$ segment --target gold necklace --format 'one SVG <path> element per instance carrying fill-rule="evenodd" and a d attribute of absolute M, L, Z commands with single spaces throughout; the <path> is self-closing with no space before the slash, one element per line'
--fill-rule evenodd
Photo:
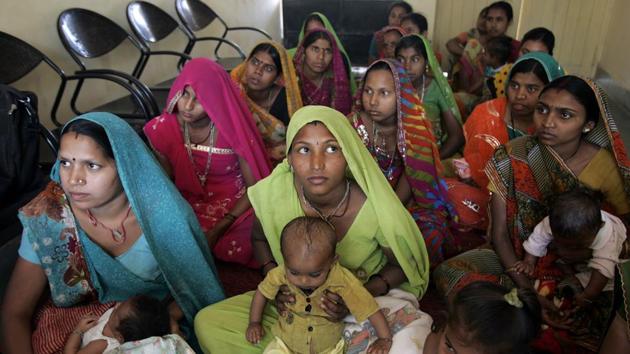
<path fill-rule="evenodd" d="M 192 154 L 192 143 L 191 143 L 189 127 L 187 123 L 184 123 L 184 129 L 185 145 L 188 157 L 199 180 L 202 187 L 205 187 L 206 182 L 211 162 L 212 156 L 212 152 L 216 136 L 215 124 L 211 120 L 210 127 L 210 134 L 209 132 L 210 139 L 208 152 L 208 156 L 205 167 L 203 173 L 199 173 Z"/>

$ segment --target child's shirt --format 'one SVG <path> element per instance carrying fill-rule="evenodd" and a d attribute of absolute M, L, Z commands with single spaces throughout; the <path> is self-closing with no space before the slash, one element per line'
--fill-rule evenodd
<path fill-rule="evenodd" d="M 603 225 L 598 232 L 589 248 L 592 249 L 592 256 L 587 265 L 590 268 L 598 271 L 608 279 L 614 279 L 615 268 L 619 261 L 619 256 L 626 238 L 626 229 L 622 221 L 618 217 L 601 210 Z M 523 244 L 525 251 L 530 254 L 537 257 L 541 257 L 547 255 L 547 248 L 553 238 L 549 223 L 549 217 L 545 217 L 535 228 L 531 235 Z"/>
<path fill-rule="evenodd" d="M 308 296 L 297 287 L 289 283 L 286 277 L 286 271 L 284 266 L 279 266 L 270 271 L 262 282 L 258 285 L 258 290 L 268 299 L 274 299 L 281 285 L 287 285 L 295 297 L 295 304 L 287 304 L 289 310 L 286 316 L 279 316 L 279 320 L 272 329 L 273 334 L 278 337 L 294 352 L 298 353 L 323 352 L 334 347 L 341 338 L 344 327 L 344 322 L 333 322 L 328 319 L 328 315 L 321 307 L 321 299 L 324 295 L 324 291 L 328 290 L 341 296 L 352 315 L 356 318 L 357 322 L 362 322 L 379 310 L 378 304 L 369 292 L 365 289 L 360 281 L 348 270 L 335 262 L 331 269 L 325 282 Z"/>
<path fill-rule="evenodd" d="M 81 348 L 83 348 L 93 341 L 98 340 L 106 340 L 107 346 L 104 352 L 106 352 L 119 346 L 120 346 L 120 342 L 114 338 L 108 337 L 103 334 L 103 330 L 105 326 L 109 320 L 115 307 L 113 307 L 105 312 L 98 320 L 98 323 L 93 327 L 88 330 L 83 334 Z"/>

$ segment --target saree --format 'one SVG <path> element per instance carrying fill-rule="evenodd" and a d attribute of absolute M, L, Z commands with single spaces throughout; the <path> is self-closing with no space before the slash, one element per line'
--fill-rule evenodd
<path fill-rule="evenodd" d="M 591 79 L 584 79 L 595 93 L 600 109 L 600 118 L 594 128 L 582 138 L 601 149 L 577 177 L 551 148 L 540 143 L 536 137 L 526 136 L 513 140 L 497 149 L 485 169 L 496 196 L 505 200 L 507 232 L 519 260 L 524 256 L 523 244 L 535 227 L 548 213 L 548 206 L 554 195 L 582 186 L 602 192 L 604 196 L 604 210 L 619 215 L 630 213 L 630 162 L 608 105 L 605 93 Z M 467 252 L 442 264 L 434 273 L 437 288 L 447 295 L 476 280 L 487 280 L 514 286 L 501 264 L 498 256 L 492 249 L 480 249 Z M 563 343 L 554 347 L 580 346 L 591 349 L 596 348 L 606 326 L 612 305 L 610 292 L 603 292 L 595 301 L 592 311 L 581 313 L 577 323 L 591 330 L 584 333 L 563 332 L 553 329 L 543 339 L 545 346 L 551 347 L 549 343 Z M 535 271 L 539 291 L 553 289 L 562 281 L 562 273 L 555 264 L 557 257 L 552 251 L 538 260 Z M 608 163 L 601 164 L 602 156 L 608 156 Z M 611 188 L 617 178 L 619 184 Z"/>
<path fill-rule="evenodd" d="M 418 93 L 421 99 L 421 103 L 425 111 L 427 117 L 431 123 L 433 133 L 435 137 L 438 148 L 447 140 L 448 135 L 442 123 L 442 112 L 446 111 L 450 111 L 458 122 L 460 126 L 463 124 L 461 115 L 453 93 L 449 84 L 443 73 L 442 69 L 430 43 L 423 35 L 414 35 L 421 38 L 424 47 L 427 54 L 428 73 L 432 80 L 425 94 Z M 419 90 L 425 91 L 420 87 Z"/>
<path fill-rule="evenodd" d="M 444 258 L 443 245 L 452 236 L 449 231 L 451 222 L 457 219 L 456 214 L 447 197 L 447 185 L 443 178 L 443 168 L 439 155 L 439 151 L 432 130 L 431 124 L 425 116 L 423 108 L 412 84 L 403 67 L 396 61 L 388 59 L 381 59 L 371 65 L 383 62 L 387 63 L 393 75 L 397 100 L 397 144 L 396 155 L 401 157 L 405 177 L 411 188 L 413 198 L 413 202 L 408 208 L 421 231 L 429 253 L 429 257 L 432 266 L 439 264 Z M 379 160 L 377 151 L 368 135 L 360 115 L 364 110 L 361 98 L 357 96 L 354 112 L 350 115 L 349 119 L 364 143 L 374 158 Z M 380 167 L 394 189 L 398 183 L 398 179 L 394 180 L 391 171 L 383 170 L 381 163 Z M 393 161 L 394 157 L 388 158 Z M 365 84 L 365 79 L 361 87 Z"/>
<path fill-rule="evenodd" d="M 240 169 L 239 158 L 246 161 L 255 180 L 259 180 L 269 174 L 270 166 L 262 140 L 253 120 L 250 112 L 238 89 L 224 69 L 209 59 L 197 58 L 188 62 L 173 84 L 169 93 L 168 104 L 163 114 L 149 121 L 144 127 L 144 131 L 154 149 L 169 160 L 172 167 L 175 185 L 192 207 L 204 231 L 210 230 L 229 212 L 239 199 L 245 195 L 246 186 Z M 193 88 L 197 98 L 218 131 L 213 147 L 191 145 L 192 160 L 189 156 L 177 115 L 177 102 L 181 97 L 186 86 Z M 215 256 L 221 260 L 243 264 L 252 267 L 256 266 L 251 249 L 250 234 L 254 219 L 251 209 L 238 217 L 225 233 L 220 237 L 213 249 Z M 202 183 L 198 173 L 205 170 L 206 183 Z"/>
<path fill-rule="evenodd" d="M 286 127 L 284 123 L 270 112 L 264 109 L 251 99 L 247 94 L 246 78 L 247 62 L 243 62 L 230 72 L 232 80 L 236 83 L 240 90 L 242 95 L 245 100 L 264 142 L 267 153 L 274 166 L 284 159 L 286 147 Z M 289 117 L 293 115 L 298 109 L 302 107 L 302 100 L 295 68 L 292 61 L 283 46 L 275 42 L 270 41 L 260 42 L 273 45 L 280 57 L 281 65 L 282 85 L 285 91 L 286 105 Z"/>
<path fill-rule="evenodd" d="M 381 247 L 387 247 L 393 252 L 408 280 L 384 297 L 398 305 L 385 312 L 395 333 L 411 326 L 425 337 L 428 333 L 426 325 L 431 322 L 427 315 L 420 312 L 413 303 L 425 293 L 428 283 L 428 261 L 425 246 L 419 231 L 413 220 L 379 171 L 374 161 L 346 119 L 338 112 L 326 107 L 308 106 L 299 110 L 291 120 L 287 133 L 287 142 L 289 146 L 300 129 L 310 122 L 318 121 L 325 125 L 341 146 L 341 150 L 348 164 L 348 176 L 356 182 L 368 197 L 349 230 L 337 246 L 340 264 L 355 274 L 360 281 L 365 282 L 383 267 L 387 261 Z M 280 235 L 283 228 L 290 220 L 304 215 L 297 191 L 293 187 L 293 175 L 286 160 L 275 168 L 272 174 L 247 191 L 275 259 L 281 265 L 283 260 L 280 248 Z M 235 297 L 203 310 L 196 316 L 196 332 L 200 338 L 204 352 L 260 352 L 273 337 L 269 334 L 257 345 L 250 344 L 245 340 L 244 331 L 247 326 L 249 308 L 253 292 Z M 361 352 L 367 349 L 367 338 L 371 336 L 366 331 L 346 328 L 350 342 L 356 343 L 355 352 Z M 267 306 L 262 323 L 268 334 L 277 315 L 275 307 Z M 218 316 L 229 317 L 229 321 L 219 324 L 214 321 Z M 408 338 L 411 333 L 403 333 L 400 337 Z M 364 324 L 358 328 L 366 329 L 368 325 Z M 395 334 L 394 345 L 398 342 Z M 281 208 L 272 207 L 281 204 Z M 418 342 L 421 347 L 424 340 Z"/>
<path fill-rule="evenodd" d="M 103 127 L 111 144 L 119 177 L 132 209 L 161 273 L 156 279 L 148 280 L 137 276 L 93 242 L 78 225 L 60 184 L 59 161 L 53 166 L 51 174 L 52 181 L 43 192 L 21 209 L 19 217 L 24 227 L 24 234 L 37 255 L 48 282 L 51 296 L 49 301 L 36 311 L 32 343 L 37 352 L 52 353 L 61 351 L 68 336 L 82 316 L 92 313 L 98 316 L 112 306 L 114 301 L 122 301 L 139 294 L 163 297 L 170 294 L 181 308 L 190 325 L 198 309 L 223 299 L 223 291 L 217 280 L 216 270 L 204 236 L 191 209 L 165 175 L 151 153 L 130 126 L 115 115 L 95 112 L 82 115 L 76 118 L 91 121 Z"/>
<path fill-rule="evenodd" d="M 331 33 L 326 30 L 318 29 L 317 31 L 325 32 L 330 41 L 332 50 L 332 59 L 327 69 L 319 86 L 315 83 L 309 80 L 304 74 L 305 57 L 304 38 L 300 43 L 297 48 L 293 61 L 298 74 L 300 85 L 300 90 L 304 105 L 322 105 L 331 107 L 345 114 L 349 114 L 351 107 L 351 95 L 349 85 L 349 81 L 341 53 Z"/>
<path fill-rule="evenodd" d="M 339 49 L 343 56 L 344 61 L 349 81 L 351 92 L 351 96 L 355 94 L 357 88 L 356 81 L 354 75 L 352 71 L 352 65 L 349 57 L 342 42 L 339 38 L 332 24 L 327 17 L 323 14 L 319 12 L 313 12 L 306 17 L 308 18 L 312 15 L 316 15 L 321 21 L 324 25 L 324 28 L 333 35 Z M 305 33 L 305 28 L 307 24 L 305 20 L 302 26 L 298 35 L 298 43 L 301 43 L 304 37 Z M 290 58 L 294 57 L 297 50 L 297 46 L 296 48 L 287 49 L 287 52 Z"/>
<path fill-rule="evenodd" d="M 464 125 L 464 134 L 466 141 L 464 149 L 464 157 L 469 165 L 472 178 L 480 189 L 487 190 L 489 180 L 484 170 L 496 148 L 517 137 L 533 133 L 533 130 L 523 131 L 516 129 L 505 121 L 505 117 L 509 104 L 506 97 L 502 97 L 482 103 L 476 106 Z M 535 60 L 543 66 L 549 82 L 563 75 L 564 71 L 555 60 L 555 59 L 547 54 L 534 52 L 524 55 L 515 62 L 514 66 L 526 60 Z M 511 73 L 501 85 L 507 87 L 511 77 Z"/>

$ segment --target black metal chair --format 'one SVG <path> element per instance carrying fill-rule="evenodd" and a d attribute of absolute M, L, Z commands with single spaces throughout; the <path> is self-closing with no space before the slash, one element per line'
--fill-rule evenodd
<path fill-rule="evenodd" d="M 191 52 L 196 42 L 210 38 L 215 39 L 219 37 L 195 37 L 195 33 L 205 28 L 217 20 L 223 25 L 224 31 L 221 37 L 222 41 L 215 47 L 214 53 L 218 63 L 229 71 L 245 59 L 246 55 L 238 45 L 232 42 L 227 40 L 226 35 L 231 31 L 246 30 L 257 32 L 262 35 L 271 40 L 272 38 L 268 33 L 260 29 L 252 27 L 229 27 L 223 19 L 219 16 L 207 5 L 203 2 L 198 0 L 176 0 L 175 5 L 176 11 L 180 20 L 192 36 L 190 38 L 184 52 L 188 54 Z M 219 49 L 223 43 L 229 44 L 233 43 L 239 54 L 239 58 L 230 57 L 222 58 L 219 54 Z"/>
<path fill-rule="evenodd" d="M 131 111 L 133 113 L 118 113 L 121 117 L 133 119 L 141 119 L 148 120 L 159 114 L 160 110 L 150 89 L 136 78 L 145 63 L 147 54 L 151 51 L 117 24 L 104 16 L 86 9 L 74 8 L 63 11 L 59 16 L 57 26 L 59 37 L 67 51 L 80 68 L 75 74 L 89 72 L 116 77 L 128 82 L 143 99 L 149 112 L 135 112 L 128 98 L 121 99 L 104 106 L 98 107 L 102 110 L 112 111 L 117 109 L 112 107 L 119 107 L 125 112 Z M 86 59 L 99 57 L 109 53 L 125 41 L 129 41 L 139 52 L 139 58 L 131 74 L 115 70 L 102 68 L 98 69 L 87 69 L 86 64 L 81 58 Z M 82 79 L 77 85 L 71 100 L 71 107 L 76 114 L 80 113 L 76 106 L 76 100 L 81 90 L 83 83 Z"/>
<path fill-rule="evenodd" d="M 126 14 L 130 27 L 135 35 L 144 45 L 146 49 L 143 53 L 144 57 L 134 76 L 139 79 L 151 55 L 170 55 L 179 56 L 178 69 L 188 60 L 191 59 L 189 55 L 180 52 L 172 51 L 156 51 L 150 50 L 152 44 L 157 43 L 171 34 L 178 28 L 186 37 L 190 37 L 186 29 L 182 27 L 167 13 L 158 7 L 150 3 L 143 1 L 133 1 L 128 4 Z M 157 87 L 161 89 L 166 87 Z"/>
<path fill-rule="evenodd" d="M 49 58 L 40 51 L 24 41 L 7 33 L 0 32 L 0 83 L 10 84 L 24 77 L 42 63 L 46 63 L 60 78 L 60 82 L 54 102 L 51 109 L 50 116 L 52 122 L 60 128 L 63 124 L 56 115 L 64 94 L 67 83 L 71 81 L 83 82 L 87 80 L 103 80 L 115 83 L 129 92 L 134 102 L 146 117 L 152 117 L 151 107 L 144 97 L 135 87 L 133 82 L 138 82 L 133 77 L 129 77 L 88 70 L 84 70 L 72 75 L 68 75 Z M 56 139 L 47 129 L 42 132 L 49 147 L 56 149 Z M 75 110 L 76 115 L 80 113 Z"/>

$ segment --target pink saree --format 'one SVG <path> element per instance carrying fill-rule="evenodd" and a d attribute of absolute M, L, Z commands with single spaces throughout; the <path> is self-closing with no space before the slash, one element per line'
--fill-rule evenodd
<path fill-rule="evenodd" d="M 169 93 L 168 104 L 163 114 L 153 119 L 145 125 L 144 131 L 154 149 L 168 159 L 172 167 L 174 182 L 179 191 L 192 207 L 204 231 L 211 230 L 232 208 L 245 193 L 247 188 L 240 168 L 239 157 L 246 161 L 255 180 L 259 180 L 270 174 L 270 165 L 263 142 L 253 121 L 251 114 L 238 89 L 224 69 L 209 59 L 197 58 L 188 62 L 174 83 Z M 186 86 L 192 86 L 196 96 L 218 131 L 213 147 L 196 145 L 191 148 L 194 164 L 190 161 L 184 140 L 181 126 L 178 120 L 176 104 Z M 221 236 L 213 249 L 214 256 L 224 261 L 238 263 L 253 267 L 257 265 L 253 257 L 250 240 L 251 228 L 253 224 L 253 213 L 251 208 L 237 218 L 227 231 Z M 204 171 L 209 158 L 210 162 L 205 185 L 201 183 L 196 171 Z"/>

